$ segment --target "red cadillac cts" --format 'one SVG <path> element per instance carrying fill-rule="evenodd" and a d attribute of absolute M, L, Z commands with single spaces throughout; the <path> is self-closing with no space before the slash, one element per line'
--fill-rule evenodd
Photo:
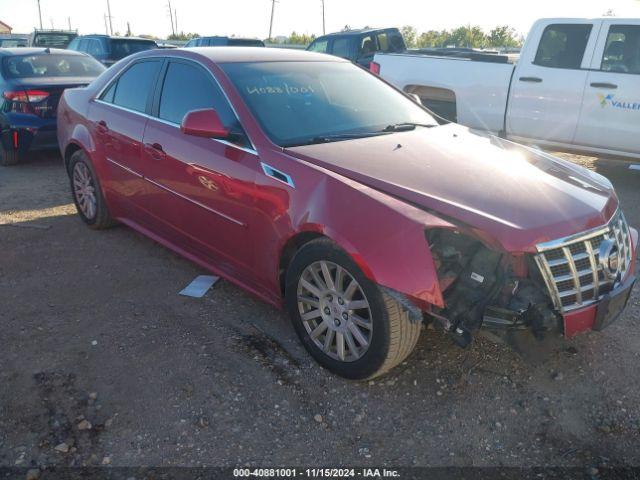
<path fill-rule="evenodd" d="M 121 222 L 274 305 L 285 307 L 304 346 L 318 362 L 339 375 L 355 379 L 374 378 L 402 362 L 416 345 L 423 322 L 434 322 L 464 347 L 482 327 L 502 336 L 513 330 L 525 330 L 540 338 L 547 332 L 561 332 L 568 337 L 585 330 L 599 330 L 620 316 L 635 281 L 634 266 L 638 232 L 628 226 L 611 183 L 600 175 L 541 152 L 454 124 L 439 124 L 427 109 L 372 74 L 338 57 L 279 49 L 221 47 L 146 51 L 119 62 L 86 88 L 66 90 L 58 110 L 58 136 L 80 218 L 95 230 Z"/>

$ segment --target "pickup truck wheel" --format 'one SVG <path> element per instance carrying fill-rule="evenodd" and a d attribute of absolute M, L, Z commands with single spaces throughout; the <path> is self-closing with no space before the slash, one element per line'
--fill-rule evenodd
<path fill-rule="evenodd" d="M 420 333 L 421 323 L 412 321 L 402 306 L 366 277 L 348 254 L 326 239 L 311 241 L 296 253 L 287 271 L 285 296 L 286 306 L 296 331 L 304 346 L 317 362 L 334 373 L 350 379 L 367 379 L 381 375 L 400 363 L 413 351 Z"/>
<path fill-rule="evenodd" d="M 116 223 L 110 215 L 104 198 L 102 194 L 97 176 L 90 161 L 85 153 L 79 150 L 72 155 L 69 166 L 71 188 L 75 205 L 80 218 L 91 228 L 96 230 L 108 228 L 116 224 Z"/>
<path fill-rule="evenodd" d="M 18 164 L 21 160 L 21 156 L 18 151 L 14 150 L 6 150 L 0 146 L 0 165 L 5 166 L 12 166 Z"/>

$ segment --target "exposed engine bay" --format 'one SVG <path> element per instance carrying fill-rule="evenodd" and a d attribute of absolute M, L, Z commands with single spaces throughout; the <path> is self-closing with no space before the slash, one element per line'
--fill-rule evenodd
<path fill-rule="evenodd" d="M 463 347 L 468 346 L 480 328 L 489 329 L 499 337 L 510 330 L 528 330 L 537 338 L 542 338 L 545 332 L 558 331 L 562 328 L 561 316 L 555 311 L 544 282 L 533 259 L 528 255 L 514 256 L 490 249 L 477 239 L 457 231 L 442 229 L 434 229 L 427 232 L 426 237 L 431 249 L 445 303 L 445 308 L 434 308 L 428 315 L 451 336 L 456 343 Z"/>

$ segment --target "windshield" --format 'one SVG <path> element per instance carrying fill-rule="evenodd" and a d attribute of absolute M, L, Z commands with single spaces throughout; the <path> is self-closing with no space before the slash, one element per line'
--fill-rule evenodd
<path fill-rule="evenodd" d="M 138 52 L 157 48 L 157 44 L 153 41 L 135 40 L 119 40 L 111 39 L 111 56 L 114 60 L 118 60 L 130 55 Z"/>
<path fill-rule="evenodd" d="M 65 33 L 36 33 L 33 42 L 33 46 L 40 47 L 45 47 L 58 48 L 65 49 L 68 45 L 77 35 L 72 33 L 67 34 Z"/>
<path fill-rule="evenodd" d="M 82 55 L 57 55 L 43 53 L 35 55 L 22 55 L 7 57 L 3 58 L 3 72 L 6 78 L 32 78 L 55 77 L 96 77 L 106 69 L 94 59 L 90 57 Z"/>
<path fill-rule="evenodd" d="M 350 63 L 344 62 L 265 62 L 261 63 L 230 63 L 221 65 L 266 133 L 274 143 L 283 147 L 326 141 L 327 137 L 343 136 L 344 140 L 358 135 L 385 134 L 385 128 L 398 124 L 420 124 L 434 126 L 438 124 L 427 111 L 373 75 Z"/>

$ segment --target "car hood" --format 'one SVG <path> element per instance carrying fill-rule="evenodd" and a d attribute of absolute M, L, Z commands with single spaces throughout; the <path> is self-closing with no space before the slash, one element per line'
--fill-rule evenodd
<path fill-rule="evenodd" d="M 286 152 L 301 160 L 320 166 L 422 208 L 438 213 L 450 221 L 479 231 L 511 252 L 534 252 L 536 244 L 570 235 L 603 225 L 611 218 L 618 206 L 618 200 L 610 182 L 601 175 L 537 150 L 521 146 L 494 136 L 474 131 L 456 124 L 430 128 L 419 127 L 413 131 L 352 140 L 287 148 Z"/>

